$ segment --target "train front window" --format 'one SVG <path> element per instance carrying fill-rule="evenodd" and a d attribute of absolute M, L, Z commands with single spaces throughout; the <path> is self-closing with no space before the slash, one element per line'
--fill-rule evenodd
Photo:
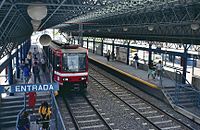
<path fill-rule="evenodd" d="M 67 54 L 63 54 L 63 61 L 62 59 L 63 63 L 63 71 L 68 72 L 81 72 L 86 71 L 86 54 L 84 53 L 69 53 Z"/>

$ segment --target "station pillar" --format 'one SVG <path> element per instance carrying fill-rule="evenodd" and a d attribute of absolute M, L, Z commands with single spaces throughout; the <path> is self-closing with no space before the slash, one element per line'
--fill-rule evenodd
<path fill-rule="evenodd" d="M 87 37 L 87 48 L 88 50 L 89 43 L 89 39 Z"/>
<path fill-rule="evenodd" d="M 95 39 L 93 39 L 93 53 L 95 53 Z"/>
<path fill-rule="evenodd" d="M 103 56 L 104 43 L 104 42 L 102 38 L 101 49 L 101 56 Z"/>
<path fill-rule="evenodd" d="M 12 85 L 13 83 L 13 74 L 12 63 L 12 59 L 10 59 L 9 60 L 8 67 L 8 81 L 9 85 Z M 14 96 L 14 93 L 10 93 L 10 96 Z M 9 58 L 12 57 L 11 56 L 11 54 L 9 54 Z"/>
<path fill-rule="evenodd" d="M 16 70 L 17 78 L 20 78 L 20 70 L 19 65 L 20 67 L 19 62 L 19 52 L 18 47 L 16 53 L 17 53 L 16 56 Z"/>
<path fill-rule="evenodd" d="M 20 45 L 20 59 L 21 63 L 23 59 L 23 47 L 24 46 Z"/>
<path fill-rule="evenodd" d="M 149 51 L 148 64 L 151 62 L 152 58 L 152 43 L 149 43 L 149 50 L 147 51 Z"/>
<path fill-rule="evenodd" d="M 27 44 L 23 43 L 22 47 L 23 57 L 24 61 L 26 57 L 26 45 Z"/>
<path fill-rule="evenodd" d="M 9 84 L 13 84 L 13 74 L 12 63 L 12 59 L 9 59 L 8 69 L 8 80 Z M 9 58 L 10 58 L 11 54 L 9 54 Z"/>
<path fill-rule="evenodd" d="M 113 39 L 112 44 L 112 53 L 111 51 L 112 60 L 114 60 L 114 52 L 115 44 Z"/>
<path fill-rule="evenodd" d="M 130 42 L 129 40 L 127 47 L 127 65 L 129 65 L 129 61 L 130 49 Z"/>
<path fill-rule="evenodd" d="M 186 75 L 187 67 L 187 63 L 188 53 L 187 52 L 190 46 L 190 44 L 188 47 L 188 44 L 184 44 L 183 46 L 184 48 L 184 52 L 182 56 L 182 59 L 183 71 L 182 83 L 185 84 L 186 82 Z"/>

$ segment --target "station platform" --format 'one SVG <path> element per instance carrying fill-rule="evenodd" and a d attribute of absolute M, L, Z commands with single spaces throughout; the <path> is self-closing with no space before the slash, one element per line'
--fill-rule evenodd
<path fill-rule="evenodd" d="M 196 105 L 196 101 L 195 103 L 193 102 L 194 98 L 193 98 L 195 94 L 200 92 L 194 92 L 190 90 L 184 90 L 180 89 L 180 93 L 183 95 L 180 95 L 181 99 L 178 100 L 178 103 L 174 103 L 176 99 L 176 82 L 172 79 L 166 77 L 162 77 L 161 80 L 156 78 L 154 80 L 151 76 L 148 80 L 148 72 L 144 70 L 138 69 L 134 67 L 121 62 L 110 59 L 108 62 L 106 57 L 102 56 L 89 52 L 89 58 L 90 62 L 97 64 L 101 64 L 100 66 L 104 68 L 109 68 L 108 71 L 110 70 L 110 72 L 116 76 L 121 75 L 122 75 L 120 78 L 131 84 L 135 87 L 135 86 L 140 89 L 141 89 L 151 95 L 169 104 L 177 111 L 191 119 L 195 120 L 196 122 L 200 123 L 200 115 L 199 106 Z M 115 70 L 112 73 L 111 70 Z"/>
<path fill-rule="evenodd" d="M 148 80 L 148 75 L 147 71 L 139 69 L 136 69 L 135 67 L 128 65 L 127 65 L 124 63 L 120 62 L 110 59 L 110 61 L 107 61 L 106 57 L 93 54 L 94 53 L 89 53 L 89 57 L 98 61 L 107 65 L 114 67 L 114 68 L 122 71 L 137 78 L 142 82 L 146 83 L 150 83 L 147 85 L 149 85 L 154 88 L 158 89 L 161 88 L 163 86 L 170 87 L 174 85 L 173 81 L 171 79 L 165 78 L 163 76 L 162 81 L 162 85 L 161 87 L 160 80 L 156 79 L 158 78 L 153 79 L 150 75 L 150 77 Z"/>
<path fill-rule="evenodd" d="M 3 128 L 0 128 L 0 130 L 12 130 L 16 129 L 16 123 L 17 117 L 20 111 L 24 109 L 24 97 L 25 93 L 14 93 L 14 95 L 10 96 L 8 92 L 7 94 L 4 98 L 3 96 L 1 100 L 0 112 L 1 110 L 0 119 L 1 120 L 0 125 Z M 33 115 L 32 109 L 29 108 L 28 103 L 28 97 L 26 94 L 26 107 L 25 112 L 26 110 L 29 114 L 30 125 L 30 129 L 33 130 L 39 129 L 40 125 L 36 124 L 36 119 L 39 119 L 39 116 L 38 111 L 39 107 L 43 101 L 47 101 L 48 103 L 51 107 L 53 110 L 52 105 L 52 100 L 51 93 L 49 92 L 37 92 L 35 108 L 35 111 Z M 39 73 L 41 81 L 41 83 L 50 83 L 50 77 L 48 73 L 49 73 L 47 68 L 45 73 L 43 71 L 40 66 L 39 69 L 40 67 L 40 73 Z M 41 59 L 42 55 L 43 57 L 42 51 L 43 53 L 42 48 L 37 47 L 36 45 L 32 45 L 30 49 L 31 52 L 33 52 L 33 48 L 37 48 L 37 49 L 39 53 L 38 55 L 38 59 Z M 21 78 L 17 79 L 15 76 L 15 84 L 24 84 L 23 76 L 21 72 L 20 75 Z M 5 82 L 6 78 L 5 77 L 1 77 L 0 81 L 6 85 L 8 85 L 8 81 Z M 33 84 L 34 82 L 34 78 L 32 73 L 31 76 L 29 80 L 29 84 Z M 55 129 L 55 123 L 52 119 L 50 123 L 51 129 Z"/>

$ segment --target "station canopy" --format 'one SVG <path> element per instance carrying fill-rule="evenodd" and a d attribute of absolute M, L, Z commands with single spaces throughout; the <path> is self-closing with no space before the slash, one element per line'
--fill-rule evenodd
<path fill-rule="evenodd" d="M 171 42 L 181 43 L 200 44 L 200 1 L 198 0 L 36 0 L 0 0 L 0 49 L 5 49 L 5 45 L 9 44 L 10 48 L 13 48 L 30 38 L 33 31 L 39 31 L 50 28 L 58 28 L 61 32 L 70 33 L 74 36 L 83 35 L 81 36 L 86 36 L 129 39 Z"/>

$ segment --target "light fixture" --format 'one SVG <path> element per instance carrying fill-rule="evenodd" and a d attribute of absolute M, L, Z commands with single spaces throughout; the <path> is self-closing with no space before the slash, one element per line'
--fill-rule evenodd
<path fill-rule="evenodd" d="M 128 31 L 128 28 L 127 27 L 123 27 L 123 31 Z"/>
<path fill-rule="evenodd" d="M 154 30 L 154 26 L 153 25 L 149 25 L 148 28 L 149 31 L 153 31 Z"/>
<path fill-rule="evenodd" d="M 198 30 L 200 26 L 199 25 L 198 23 L 192 23 L 191 25 L 191 29 L 195 31 L 196 30 Z"/>
<path fill-rule="evenodd" d="M 51 37 L 47 34 L 43 34 L 39 39 L 40 44 L 43 46 L 48 46 L 51 41 L 52 41 Z"/>
<path fill-rule="evenodd" d="M 41 20 L 46 17 L 47 13 L 47 7 L 44 5 L 40 5 L 43 3 L 39 2 L 35 2 L 34 4 L 33 2 L 33 5 L 28 6 L 27 11 L 29 16 L 34 20 Z"/>
<path fill-rule="evenodd" d="M 109 33 L 110 31 L 111 33 L 111 29 L 107 29 Z"/>
<path fill-rule="evenodd" d="M 95 30 L 98 32 L 99 32 L 99 29 Z"/>

